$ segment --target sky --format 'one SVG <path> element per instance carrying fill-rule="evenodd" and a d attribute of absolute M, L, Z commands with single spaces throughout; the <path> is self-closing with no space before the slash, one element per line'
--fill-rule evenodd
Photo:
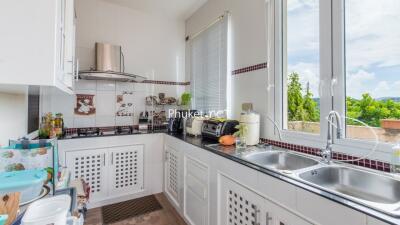
<path fill-rule="evenodd" d="M 346 95 L 359 99 L 363 93 L 370 93 L 374 98 L 389 97 L 400 97 L 400 0 L 345 0 L 345 28 L 346 62 Z M 288 32 L 287 36 L 288 40 L 288 73 L 295 72 L 300 73 L 300 80 L 305 88 L 308 81 L 315 98 L 319 96 L 318 92 L 319 82 L 319 0 L 288 0 Z"/>

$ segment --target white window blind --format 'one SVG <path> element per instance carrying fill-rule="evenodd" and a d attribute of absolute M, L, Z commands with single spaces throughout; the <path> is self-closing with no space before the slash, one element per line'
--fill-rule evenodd
<path fill-rule="evenodd" d="M 190 60 L 191 82 L 192 104 L 193 109 L 208 113 L 211 111 L 217 111 L 226 110 L 227 106 L 227 52 L 228 40 L 227 42 L 228 30 L 228 17 L 224 16 L 221 20 L 216 23 L 190 41 Z"/>

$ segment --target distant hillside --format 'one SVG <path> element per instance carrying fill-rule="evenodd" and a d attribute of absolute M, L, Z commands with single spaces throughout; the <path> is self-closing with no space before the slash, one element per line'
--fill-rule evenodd
<path fill-rule="evenodd" d="M 382 101 L 393 100 L 395 102 L 400 102 L 400 97 L 380 97 L 382 98 L 378 98 L 375 100 Z"/>
<path fill-rule="evenodd" d="M 382 98 L 378 98 L 374 100 L 380 101 L 384 101 L 393 100 L 395 102 L 400 102 L 400 97 L 380 97 Z M 320 108 L 320 98 L 313 98 L 313 100 L 317 103 L 317 107 Z"/>

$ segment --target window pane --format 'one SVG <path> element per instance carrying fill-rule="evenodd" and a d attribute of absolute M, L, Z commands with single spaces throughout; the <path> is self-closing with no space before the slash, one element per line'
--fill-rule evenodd
<path fill-rule="evenodd" d="M 319 87 L 319 0 L 286 0 L 283 9 L 283 34 L 284 38 L 283 45 L 283 55 L 284 91 L 284 105 L 283 109 L 286 113 L 284 121 L 286 122 L 285 127 L 290 130 L 313 133 L 320 133 L 320 128 L 319 123 L 320 119 L 319 100 L 318 85 Z"/>
<path fill-rule="evenodd" d="M 373 131 L 378 135 L 380 141 L 393 142 L 400 140 L 400 31 L 399 27 L 400 15 L 400 0 L 394 0 L 376 1 L 374 0 L 345 0 L 345 34 L 346 96 L 346 113 L 347 117 L 357 119 L 374 128 L 368 129 L 360 123 L 351 119 L 347 119 L 347 137 L 355 139 L 374 139 Z"/>

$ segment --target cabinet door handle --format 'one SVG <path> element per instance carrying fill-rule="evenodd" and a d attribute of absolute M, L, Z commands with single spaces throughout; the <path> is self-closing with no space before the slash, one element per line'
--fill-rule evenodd
<path fill-rule="evenodd" d="M 113 165 L 113 151 L 111 154 L 111 165 Z"/>
<path fill-rule="evenodd" d="M 168 152 L 166 152 L 165 155 L 165 162 L 169 161 L 168 160 Z"/>
<path fill-rule="evenodd" d="M 270 220 L 272 220 L 272 217 L 269 216 L 269 212 L 266 212 L 266 225 L 270 225 Z"/>
<path fill-rule="evenodd" d="M 106 164 L 106 155 L 104 152 L 103 157 L 103 165 L 105 168 Z"/>
<path fill-rule="evenodd" d="M 257 225 L 261 225 L 260 222 L 259 218 L 260 216 L 260 210 L 256 205 L 255 208 L 255 224 Z"/>

